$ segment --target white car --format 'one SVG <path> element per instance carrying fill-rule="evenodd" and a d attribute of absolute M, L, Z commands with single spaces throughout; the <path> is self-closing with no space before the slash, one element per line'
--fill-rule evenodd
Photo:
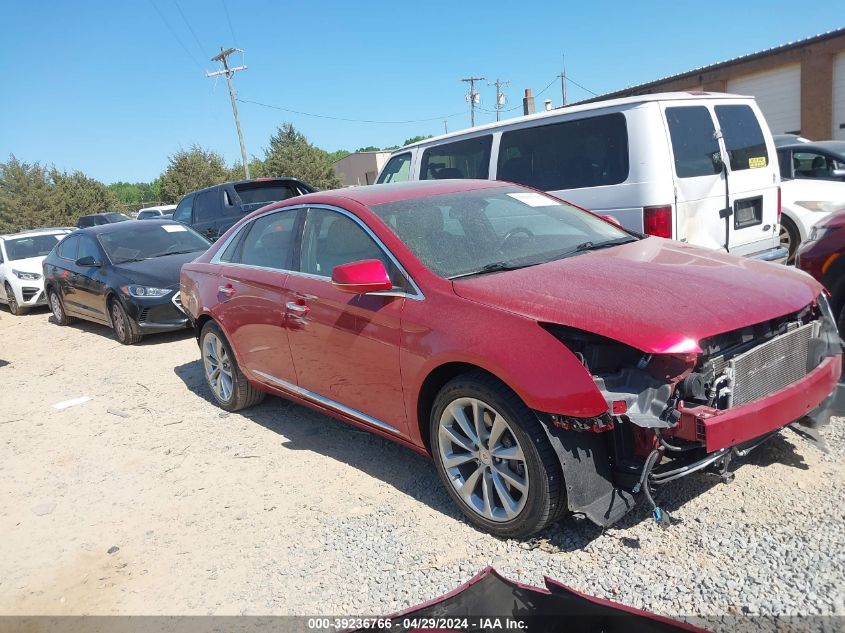
<path fill-rule="evenodd" d="M 781 180 L 781 199 L 782 213 L 780 231 L 780 243 L 789 250 L 787 262 L 791 263 L 800 244 L 806 240 L 812 231 L 813 226 L 833 212 L 845 208 L 845 182 L 841 182 L 815 179 L 797 179 Z"/>
<path fill-rule="evenodd" d="M 176 205 L 162 205 L 160 206 L 156 206 L 144 208 L 139 210 L 135 218 L 139 220 L 154 219 L 168 219 L 172 217 L 172 213 L 176 209 Z"/>
<path fill-rule="evenodd" d="M 46 304 L 43 282 L 42 262 L 60 240 L 74 229 L 66 228 L 48 228 L 28 231 L 0 236 L 0 303 L 6 303 L 12 315 L 18 315 L 28 308 Z"/>

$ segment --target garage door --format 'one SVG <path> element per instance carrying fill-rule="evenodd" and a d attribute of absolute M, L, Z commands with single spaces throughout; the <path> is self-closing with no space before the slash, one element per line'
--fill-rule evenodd
<path fill-rule="evenodd" d="M 834 59 L 833 70 L 833 105 L 832 138 L 839 140 L 845 140 L 845 53 L 841 53 Z"/>
<path fill-rule="evenodd" d="M 737 78 L 727 82 L 727 91 L 731 93 L 754 96 L 768 123 L 773 134 L 796 133 L 800 131 L 801 124 L 800 105 L 801 98 L 800 83 L 801 78 L 800 65 L 796 64 L 778 69 Z"/>

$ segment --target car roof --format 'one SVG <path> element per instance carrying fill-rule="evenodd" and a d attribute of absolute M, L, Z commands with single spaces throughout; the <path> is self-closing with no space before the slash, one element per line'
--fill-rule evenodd
<path fill-rule="evenodd" d="M 135 220 L 130 220 L 93 226 L 77 229 L 76 234 L 83 234 L 96 235 L 121 231 L 126 230 L 132 230 L 132 227 L 140 225 L 146 227 L 157 224 L 170 225 L 181 225 L 181 223 L 167 219 L 152 219 L 143 221 Z"/>
<path fill-rule="evenodd" d="M 277 206 L 284 206 L 306 204 L 310 202 L 315 203 L 330 204 L 334 201 L 339 204 L 349 200 L 368 206 L 373 206 L 393 202 L 458 192 L 512 186 L 520 186 L 505 182 L 476 179 L 445 179 L 443 180 L 434 180 L 412 181 L 364 186 L 322 191 L 288 199 Z"/>
<path fill-rule="evenodd" d="M 6 234 L 0 235 L 0 239 L 15 239 L 23 237 L 27 237 L 40 235 L 44 235 L 67 234 L 72 232 L 76 229 L 65 227 L 52 227 L 48 228 L 44 228 L 21 231 L 16 233 Z"/>
<path fill-rule="evenodd" d="M 828 141 L 819 141 L 807 142 L 791 143 L 787 145 L 783 145 L 777 149 L 794 149 L 807 151 L 818 150 L 832 152 L 845 155 L 845 141 L 840 141 L 830 140 Z"/>

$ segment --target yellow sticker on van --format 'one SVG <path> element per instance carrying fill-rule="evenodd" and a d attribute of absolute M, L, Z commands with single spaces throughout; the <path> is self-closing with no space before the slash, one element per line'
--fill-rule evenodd
<path fill-rule="evenodd" d="M 763 156 L 764 157 L 750 157 L 748 160 L 748 168 L 758 168 L 765 167 L 767 163 L 767 159 Z"/>

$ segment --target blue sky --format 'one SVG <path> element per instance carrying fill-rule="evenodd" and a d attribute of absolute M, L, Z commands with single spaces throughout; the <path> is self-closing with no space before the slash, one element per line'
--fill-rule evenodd
<path fill-rule="evenodd" d="M 234 77 L 239 98 L 329 116 L 383 121 L 434 120 L 411 123 L 357 123 L 315 118 L 244 103 L 239 104 L 248 154 L 260 155 L 278 124 L 289 120 L 314 143 L 328 150 L 393 145 L 417 134 L 441 133 L 445 115 L 450 131 L 470 126 L 461 78 L 472 75 L 511 80 L 506 92 L 513 107 L 519 104 L 525 86 L 538 93 L 560 72 L 561 54 L 565 53 L 568 76 L 594 92 L 602 93 L 841 27 L 845 17 L 832 1 L 809 10 L 787 1 L 741 2 L 730 8 L 721 4 L 674 2 L 439 2 L 280 2 L 243 0 L 115 0 L 42 3 L 6 0 L 0 8 L 3 37 L 0 66 L 4 82 L 0 104 L 0 161 L 12 153 L 22 160 L 52 163 L 63 169 L 79 169 L 105 182 L 151 180 L 165 168 L 168 154 L 196 143 L 222 153 L 229 163 L 239 160 L 239 150 L 225 81 L 205 78 L 203 71 L 217 69 L 209 59 L 222 45 L 243 47 L 248 70 Z M 482 107 L 493 109 L 494 89 L 481 83 Z M 541 97 L 560 103 L 560 82 L 552 84 Z M 590 95 L 570 84 L 570 101 Z M 494 114 L 480 111 L 476 122 L 494 121 Z"/>

